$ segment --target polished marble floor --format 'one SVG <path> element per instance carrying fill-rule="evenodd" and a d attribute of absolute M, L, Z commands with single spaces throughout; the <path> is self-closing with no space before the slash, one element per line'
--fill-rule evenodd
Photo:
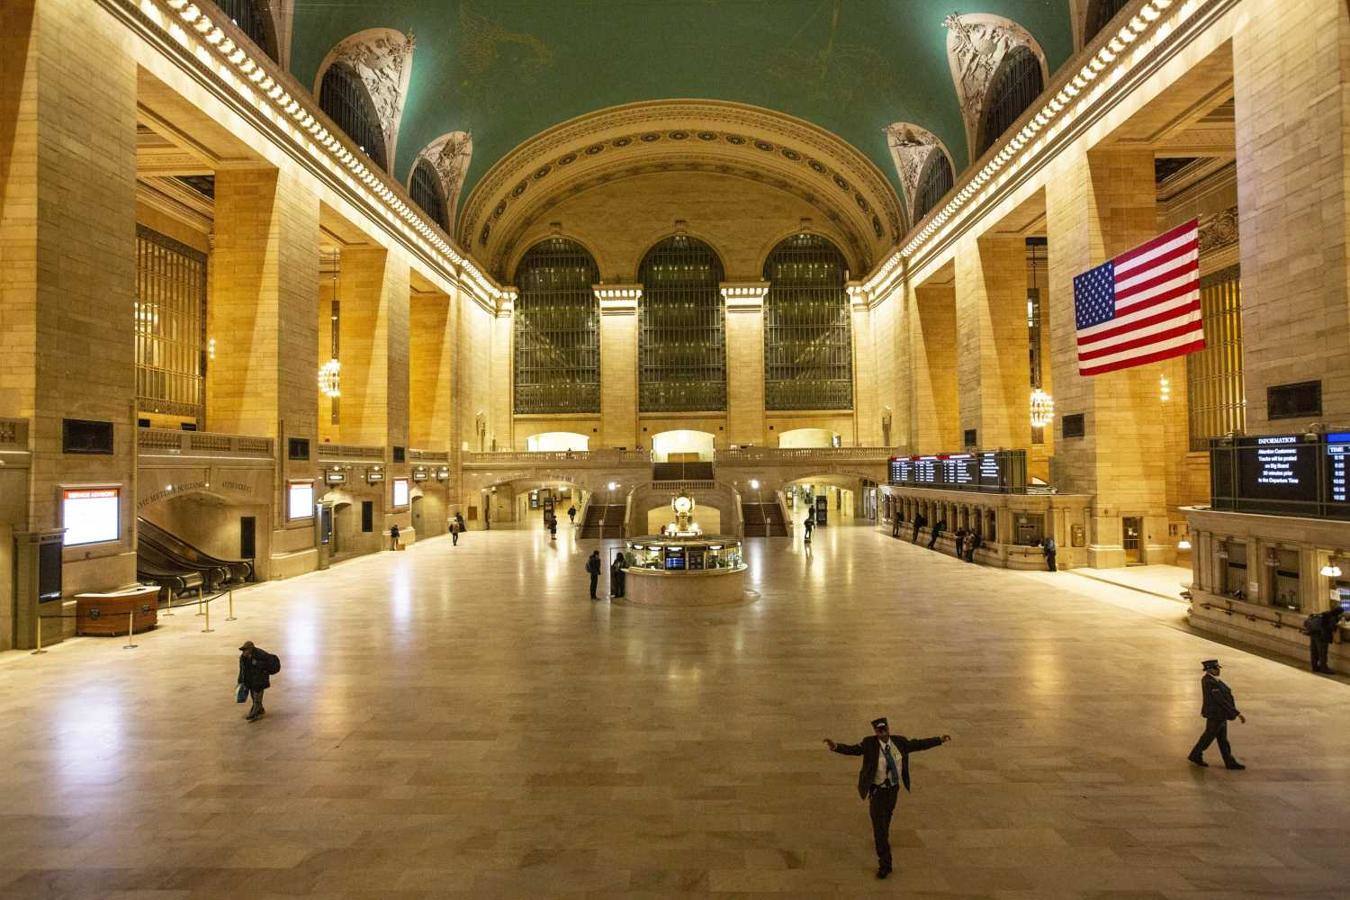
<path fill-rule="evenodd" d="M 575 546 L 565 526 L 554 546 L 539 532 L 470 532 L 456 549 L 443 538 L 238 594 L 238 622 L 213 621 L 210 635 L 186 609 L 127 651 L 116 638 L 73 640 L 40 657 L 13 653 L 0 660 L 0 897 L 21 897 L 516 896 L 568 893 L 638 896 L 681 892 L 962 897 L 1345 897 L 1350 889 L 1350 687 L 1183 632 L 1134 605 L 1159 599 L 1081 578 L 980 569 L 859 527 L 819 530 L 810 553 L 788 538 L 748 542 L 756 603 L 687 613 L 590 603 L 581 566 L 594 541 Z M 820 739 L 857 740 L 877 714 L 911 737 L 950 732 L 953 743 L 913 758 L 913 793 L 902 796 L 893 829 L 898 872 L 876 883 L 866 809 L 855 794 L 856 760 L 827 753 Z M 1191 768 L 1183 758 L 1199 731 L 1198 661 L 1218 654 L 1249 722 L 1232 730 L 1246 772 Z M 283 657 L 262 722 L 246 724 L 232 698 L 238 644 L 247 638 Z"/>

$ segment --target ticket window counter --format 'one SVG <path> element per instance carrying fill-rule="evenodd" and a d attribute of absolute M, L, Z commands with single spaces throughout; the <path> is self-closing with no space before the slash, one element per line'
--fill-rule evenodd
<path fill-rule="evenodd" d="M 1296 610 L 1300 609 L 1300 554 L 1296 549 L 1270 548 L 1267 551 L 1267 564 L 1271 571 L 1267 586 L 1267 598 L 1270 605 L 1281 609 Z"/>
<path fill-rule="evenodd" d="M 1017 544 L 1027 546 L 1039 545 L 1043 539 L 1045 526 L 1043 514 L 1015 513 L 1014 518 L 1014 526 Z"/>
<path fill-rule="evenodd" d="M 1220 543 L 1218 554 L 1221 577 L 1221 591 L 1226 596 L 1238 599 L 1245 599 L 1247 595 L 1249 576 L 1246 542 L 1237 541 L 1225 541 Z"/>
<path fill-rule="evenodd" d="M 654 542 L 650 543 L 632 542 L 627 546 L 631 557 L 631 568 L 676 572 L 716 569 L 735 569 L 742 565 L 741 545 L 736 541 L 721 541 L 714 540 L 673 543 Z"/>

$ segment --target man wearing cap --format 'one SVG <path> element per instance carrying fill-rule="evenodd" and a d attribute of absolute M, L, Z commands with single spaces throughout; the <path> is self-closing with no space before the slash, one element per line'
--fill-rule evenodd
<path fill-rule="evenodd" d="M 1228 722 L 1236 718 L 1245 725 L 1245 717 L 1237 709 L 1231 689 L 1219 677 L 1222 668 L 1216 659 L 1202 661 L 1204 672 L 1202 679 L 1202 717 L 1206 719 L 1206 729 L 1187 758 L 1198 767 L 1207 767 L 1202 754 L 1216 739 L 1227 769 L 1240 770 L 1247 768 L 1233 757 L 1227 735 Z"/>
<path fill-rule="evenodd" d="M 872 720 L 873 734 L 852 745 L 837 743 L 827 738 L 823 741 L 831 751 L 844 755 L 862 756 L 858 785 L 859 797 L 868 800 L 878 862 L 877 878 L 885 879 L 892 872 L 892 856 L 889 839 L 889 830 L 901 783 L 908 792 L 910 787 L 908 754 L 936 747 L 951 740 L 950 735 L 912 740 L 900 735 L 890 736 L 886 717 Z"/>
<path fill-rule="evenodd" d="M 256 647 L 252 641 L 247 641 L 240 647 L 239 674 L 237 684 L 243 684 L 248 690 L 253 703 L 245 719 L 251 722 L 255 721 L 265 715 L 262 700 L 264 691 L 270 687 L 270 674 L 279 670 L 280 666 L 279 660 L 274 655 Z"/>

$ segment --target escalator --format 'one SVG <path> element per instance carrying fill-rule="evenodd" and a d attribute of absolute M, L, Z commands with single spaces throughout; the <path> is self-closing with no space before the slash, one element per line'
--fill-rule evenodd
<path fill-rule="evenodd" d="M 168 578 L 191 580 L 189 576 L 196 574 L 200 579 L 199 584 L 209 590 L 215 590 L 225 585 L 238 584 L 253 580 L 255 570 L 251 561 L 222 559 L 212 556 L 143 518 L 138 518 L 138 572 L 145 572 L 148 580 L 176 590 L 182 590 L 164 582 Z"/>

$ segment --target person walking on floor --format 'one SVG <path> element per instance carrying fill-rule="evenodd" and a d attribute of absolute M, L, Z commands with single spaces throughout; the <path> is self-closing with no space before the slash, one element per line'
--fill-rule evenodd
<path fill-rule="evenodd" d="M 627 561 L 623 552 L 618 551 L 610 567 L 610 595 L 612 599 L 624 598 L 625 594 Z"/>
<path fill-rule="evenodd" d="M 935 549 L 935 545 L 945 528 L 945 521 L 940 520 L 936 523 L 931 531 L 929 541 L 927 545 L 927 549 L 931 550 Z"/>
<path fill-rule="evenodd" d="M 589 589 L 590 599 L 597 600 L 597 590 L 598 580 L 601 570 L 601 562 L 599 550 L 595 550 L 588 559 L 586 565 L 586 570 L 589 575 Z"/>
<path fill-rule="evenodd" d="M 557 519 L 555 515 L 549 515 L 547 522 L 547 527 L 550 534 L 550 540 L 552 541 L 556 540 L 557 526 Z"/>
<path fill-rule="evenodd" d="M 1240 770 L 1247 768 L 1233 757 L 1227 734 L 1228 722 L 1235 719 L 1245 724 L 1245 716 L 1237 709 L 1231 689 L 1220 679 L 1221 667 L 1216 659 L 1202 661 L 1204 672 L 1201 680 L 1202 696 L 1201 716 L 1206 720 L 1206 728 L 1188 756 L 1190 762 L 1199 767 L 1207 767 L 1202 754 L 1216 739 L 1227 769 Z"/>
<path fill-rule="evenodd" d="M 266 714 L 262 703 L 264 691 L 270 687 L 270 676 L 280 672 L 280 661 L 278 657 L 255 646 L 252 641 L 246 641 L 240 648 L 239 671 L 237 685 L 245 689 L 252 700 L 252 705 L 245 719 L 250 722 L 255 721 Z"/>
<path fill-rule="evenodd" d="M 893 520 L 892 537 L 897 539 L 900 535 L 900 531 L 903 524 L 903 518 L 898 507 L 897 507 L 894 514 Z"/>
<path fill-rule="evenodd" d="M 391 525 L 390 530 L 391 546 L 391 550 L 398 550 L 400 534 L 399 526 L 396 523 Z"/>
<path fill-rule="evenodd" d="M 467 529 L 466 523 L 462 514 L 457 512 L 455 516 L 455 520 L 458 526 L 458 530 L 459 534 L 463 534 Z"/>
<path fill-rule="evenodd" d="M 815 526 L 815 518 L 813 512 L 809 512 L 803 521 L 804 539 L 804 543 L 810 543 L 813 530 Z"/>
<path fill-rule="evenodd" d="M 1328 664 L 1328 652 L 1337 632 L 1339 624 L 1346 613 L 1338 600 L 1333 602 L 1331 607 L 1324 612 L 1311 615 L 1304 621 L 1303 630 L 1310 640 L 1310 649 L 1311 669 L 1314 673 L 1335 674 Z"/>
<path fill-rule="evenodd" d="M 908 758 L 910 754 L 939 746 L 952 740 L 949 735 L 913 740 L 900 735 L 892 736 L 889 732 L 887 719 L 883 717 L 872 720 L 873 734 L 865 737 L 856 744 L 845 744 L 823 739 L 830 751 L 844 755 L 862 757 L 857 787 L 860 798 L 868 800 L 876 853 L 878 858 L 877 879 L 884 879 L 893 871 L 893 861 L 889 838 L 889 830 L 901 784 L 908 793 L 910 789 L 909 765 Z"/>
<path fill-rule="evenodd" d="M 1046 536 L 1040 545 L 1047 564 L 1047 571 L 1052 572 L 1057 572 L 1056 560 L 1057 546 L 1053 536 Z"/>
<path fill-rule="evenodd" d="M 452 538 L 452 546 L 457 546 L 460 530 L 459 520 L 455 519 L 452 519 L 449 526 L 449 532 Z"/>
<path fill-rule="evenodd" d="M 911 543 L 917 544 L 919 537 L 921 528 L 927 525 L 927 518 L 921 513 L 917 513 L 913 521 L 913 531 Z"/>
<path fill-rule="evenodd" d="M 570 524 L 575 525 L 575 517 L 577 513 L 577 510 L 574 504 L 568 507 L 567 513 L 569 517 Z"/>

